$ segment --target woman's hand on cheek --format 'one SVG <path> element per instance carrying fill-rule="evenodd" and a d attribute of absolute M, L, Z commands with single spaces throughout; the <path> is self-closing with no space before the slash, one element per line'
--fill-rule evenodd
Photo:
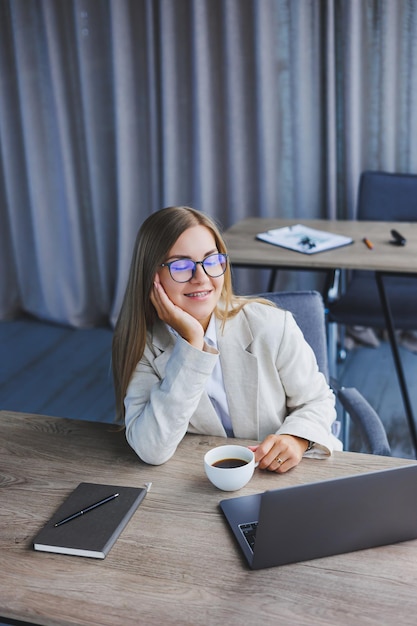
<path fill-rule="evenodd" d="M 151 301 L 154 306 L 158 316 L 161 320 L 170 326 L 182 337 L 192 345 L 199 349 L 203 349 L 204 341 L 204 331 L 200 322 L 171 301 L 159 280 L 159 276 L 155 275 L 154 286 L 151 292 Z"/>
<path fill-rule="evenodd" d="M 156 274 L 154 281 L 153 287 L 151 290 L 150 297 L 151 301 L 154 306 L 158 316 L 163 322 L 169 323 L 167 317 L 169 317 L 169 307 L 174 305 L 169 299 L 159 280 L 158 274 Z"/>

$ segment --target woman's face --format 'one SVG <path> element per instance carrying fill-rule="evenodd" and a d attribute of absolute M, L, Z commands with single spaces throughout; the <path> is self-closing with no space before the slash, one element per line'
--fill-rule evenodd
<path fill-rule="evenodd" d="M 196 268 L 194 275 L 188 282 L 177 282 L 172 278 L 168 267 L 162 267 L 158 272 L 161 284 L 171 301 L 199 321 L 206 331 L 212 313 L 220 298 L 224 282 L 224 275 L 214 278 L 207 275 L 200 263 Z M 197 225 L 184 231 L 169 251 L 163 263 L 181 259 L 190 259 L 194 261 L 201 261 L 210 255 L 218 252 L 215 240 L 211 231 L 203 225 Z"/>

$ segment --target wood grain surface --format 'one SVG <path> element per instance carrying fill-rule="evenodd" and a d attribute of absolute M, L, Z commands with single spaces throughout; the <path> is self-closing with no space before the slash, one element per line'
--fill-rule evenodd
<path fill-rule="evenodd" d="M 111 425 L 2 411 L 0 415 L 0 483 L 2 508 L 0 522 L 0 616 L 50 626 L 85 625 L 109 626 L 154 625 L 280 624 L 310 625 L 315 624 L 414 624 L 417 604 L 417 541 L 410 542 L 253 572 L 246 566 L 218 508 L 218 501 L 238 494 L 221 492 L 210 484 L 204 475 L 203 456 L 211 447 L 225 443 L 221 438 L 187 435 L 172 459 L 162 466 L 144 465 L 127 445 L 123 432 L 116 432 Z M 34 552 L 32 538 L 70 491 L 81 481 L 137 486 L 152 481 L 152 489 L 104 561 L 95 561 L 79 557 Z M 412 463 L 408 460 L 340 452 L 324 461 L 305 459 L 297 468 L 281 476 L 257 470 L 251 482 L 237 493 L 242 495 L 280 487 Z"/>

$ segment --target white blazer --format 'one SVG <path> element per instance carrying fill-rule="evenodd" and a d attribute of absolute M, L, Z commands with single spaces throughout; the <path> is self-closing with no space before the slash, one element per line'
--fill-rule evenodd
<path fill-rule="evenodd" d="M 234 318 L 227 321 L 223 331 L 220 320 L 216 320 L 218 350 L 200 351 L 181 338 L 174 337 L 163 323 L 158 320 L 149 336 L 145 351 L 132 376 L 125 399 L 126 439 L 142 460 L 152 464 L 162 464 L 172 456 L 186 432 L 226 437 L 226 433 L 205 389 L 217 359 L 220 358 L 231 420 L 235 437 L 261 441 L 269 434 L 274 433 L 295 435 L 317 443 L 308 456 L 327 456 L 335 449 L 342 449 L 341 442 L 332 435 L 331 426 L 336 416 L 334 396 L 323 375 L 319 372 L 313 351 L 305 340 L 291 313 L 263 304 L 254 302 L 246 305 Z"/>

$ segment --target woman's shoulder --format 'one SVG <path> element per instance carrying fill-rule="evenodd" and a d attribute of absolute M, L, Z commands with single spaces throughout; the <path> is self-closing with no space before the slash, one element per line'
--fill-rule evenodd
<path fill-rule="evenodd" d="M 280 342 L 284 336 L 291 340 L 296 336 L 300 334 L 300 330 L 292 313 L 286 309 L 265 303 L 258 300 L 248 301 L 242 308 L 240 312 L 242 322 L 239 324 L 240 330 L 245 324 L 249 327 L 253 337 L 257 337 L 261 340 L 266 337 L 270 338 L 274 337 L 274 340 Z"/>
<path fill-rule="evenodd" d="M 293 328 L 292 317 L 288 311 L 255 299 L 245 302 L 238 313 L 227 321 L 225 331 L 229 337 L 240 337 L 240 341 L 254 341 L 269 344 L 271 346 L 281 342 L 284 334 L 291 333 Z"/>
<path fill-rule="evenodd" d="M 270 323 L 284 323 L 288 313 L 287 311 L 272 304 L 269 304 L 268 301 L 263 301 L 259 299 L 248 300 L 248 301 L 242 308 L 240 314 L 246 317 L 250 325 L 254 324 L 261 325 L 266 325 Z"/>

